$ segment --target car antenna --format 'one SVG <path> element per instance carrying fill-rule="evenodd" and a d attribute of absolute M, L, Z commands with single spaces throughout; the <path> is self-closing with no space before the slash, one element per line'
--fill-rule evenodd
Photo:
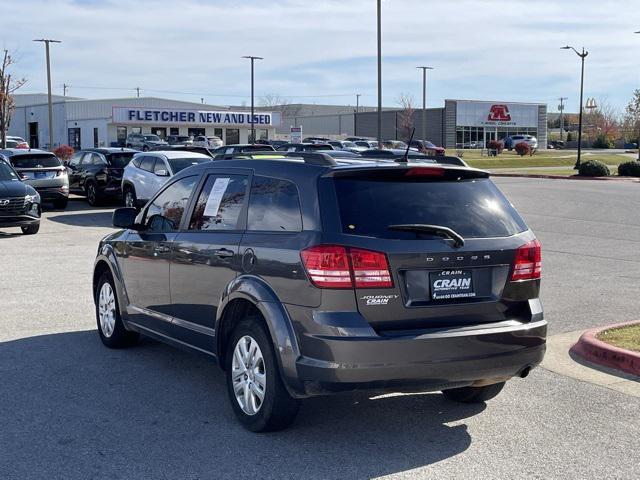
<path fill-rule="evenodd" d="M 414 136 L 415 132 L 415 126 L 412 130 L 406 150 L 401 160 L 397 160 L 398 162 L 407 163 L 408 163 L 408 157 L 410 146 Z"/>

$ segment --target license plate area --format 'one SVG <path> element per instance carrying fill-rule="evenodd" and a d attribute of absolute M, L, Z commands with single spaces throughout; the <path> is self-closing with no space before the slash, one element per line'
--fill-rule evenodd
<path fill-rule="evenodd" d="M 447 300 L 453 300 L 471 298 L 476 297 L 476 293 L 473 288 L 473 279 L 472 270 L 456 269 L 444 270 L 429 273 L 430 293 L 431 299 L 436 301 Z"/>

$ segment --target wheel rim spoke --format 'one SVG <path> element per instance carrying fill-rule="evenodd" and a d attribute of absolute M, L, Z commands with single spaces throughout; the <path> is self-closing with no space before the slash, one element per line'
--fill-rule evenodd
<path fill-rule="evenodd" d="M 249 415 L 255 415 L 260 409 L 263 403 L 266 392 L 266 371 L 262 352 L 256 340 L 249 335 L 245 335 L 237 341 L 233 351 L 231 371 L 231 378 L 234 394 L 238 403 L 243 412 Z"/>
<path fill-rule="evenodd" d="M 99 322 L 102 333 L 105 337 L 110 337 L 113 333 L 115 328 L 116 314 L 115 296 L 110 284 L 106 282 L 102 285 L 99 293 L 98 310 Z"/>

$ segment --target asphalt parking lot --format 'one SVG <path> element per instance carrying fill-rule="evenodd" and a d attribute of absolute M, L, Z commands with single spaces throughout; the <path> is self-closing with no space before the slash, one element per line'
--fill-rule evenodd
<path fill-rule="evenodd" d="M 23 237 L 17 229 L 0 230 L 0 479 L 49 478 L 152 478 L 156 479 L 257 478 L 366 478 L 387 476 L 399 478 L 632 478 L 640 472 L 640 398 L 556 374 L 539 367 L 526 379 L 509 382 L 502 394 L 485 406 L 465 406 L 446 402 L 440 394 L 367 396 L 360 394 L 306 400 L 293 427 L 283 432 L 259 435 L 244 431 L 235 420 L 227 398 L 222 373 L 206 359 L 148 340 L 129 350 L 111 351 L 102 346 L 96 333 L 91 292 L 92 264 L 99 238 L 110 231 L 111 208 L 92 209 L 82 200 L 73 200 L 66 211 L 47 211 L 39 235 Z M 637 183 L 504 178 L 495 180 L 541 239 L 543 247 L 543 299 L 551 335 L 638 318 L 640 223 Z"/>

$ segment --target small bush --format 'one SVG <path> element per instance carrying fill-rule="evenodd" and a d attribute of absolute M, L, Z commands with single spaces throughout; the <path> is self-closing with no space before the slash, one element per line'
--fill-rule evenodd
<path fill-rule="evenodd" d="M 501 153 L 504 149 L 504 143 L 501 141 L 495 140 L 491 140 L 486 144 L 487 148 L 489 151 L 489 155 L 493 155 L 495 156 Z"/>
<path fill-rule="evenodd" d="M 68 145 L 60 145 L 60 146 L 53 150 L 53 152 L 59 159 L 64 161 L 68 160 L 72 157 L 74 153 L 74 149 Z"/>
<path fill-rule="evenodd" d="M 607 149 L 615 147 L 614 146 L 614 142 L 604 134 L 599 134 L 594 141 L 592 145 L 593 148 L 603 149 Z"/>
<path fill-rule="evenodd" d="M 517 144 L 516 144 L 514 148 L 516 152 L 517 153 L 521 156 L 527 155 L 531 155 L 532 150 L 530 145 L 526 142 L 521 142 Z"/>
<path fill-rule="evenodd" d="M 597 160 L 589 160 L 581 163 L 578 171 L 580 176 L 595 177 L 609 176 L 610 172 L 609 168 L 603 163 Z"/>
<path fill-rule="evenodd" d="M 631 161 L 622 163 L 618 167 L 618 175 L 621 176 L 640 177 L 640 161 Z"/>

